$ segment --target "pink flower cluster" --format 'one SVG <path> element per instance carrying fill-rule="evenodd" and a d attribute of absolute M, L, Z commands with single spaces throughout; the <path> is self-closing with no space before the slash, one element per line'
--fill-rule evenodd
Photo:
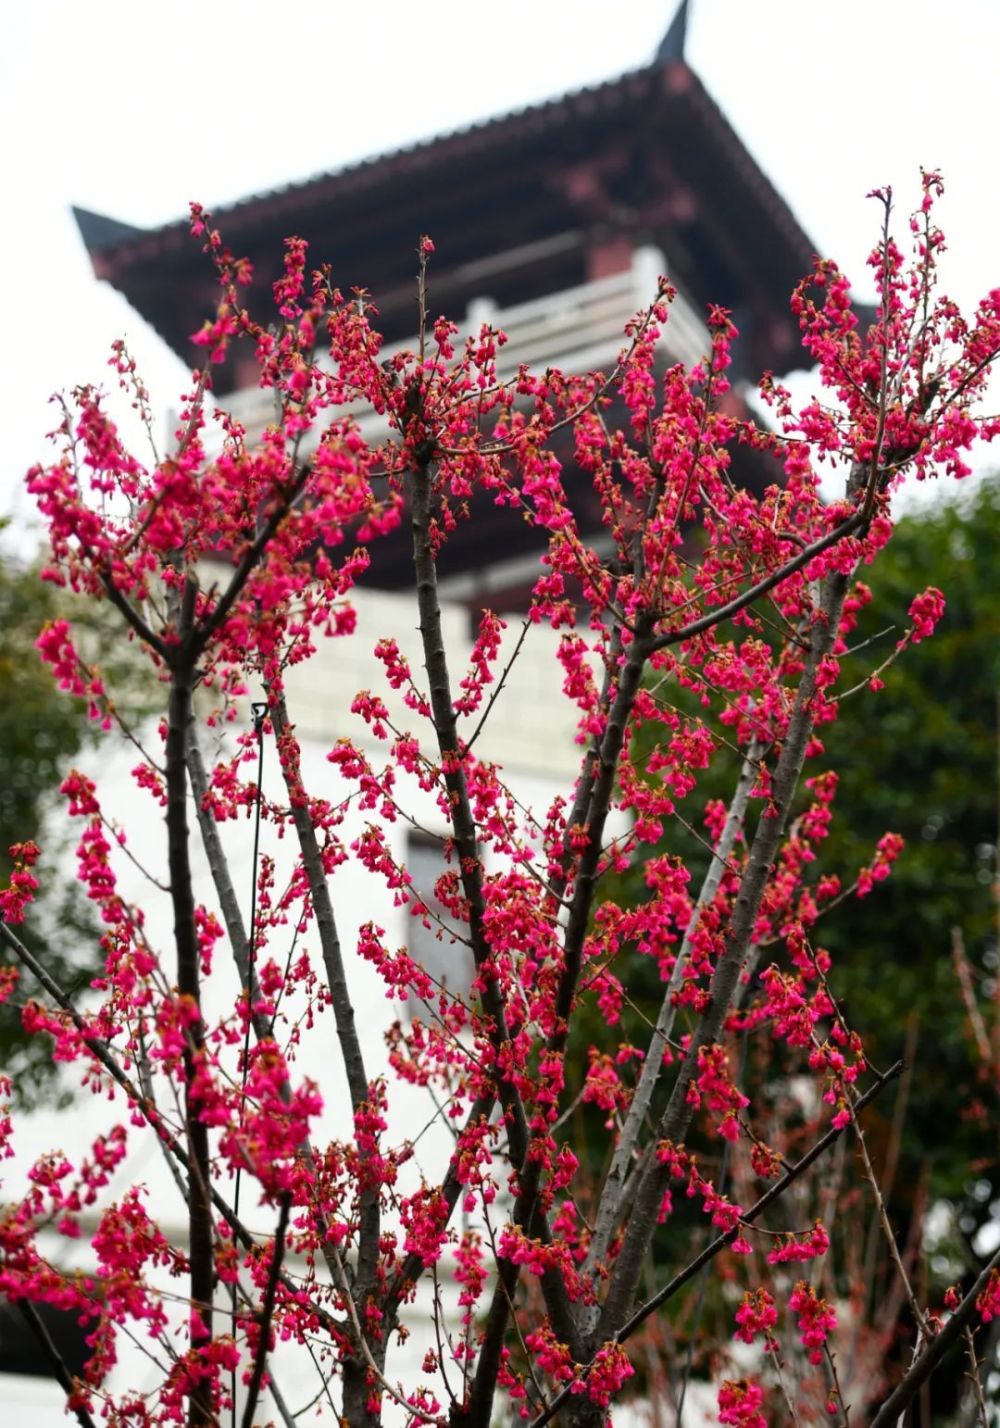
<path fill-rule="evenodd" d="M 33 901 L 39 888 L 38 880 L 31 871 L 40 856 L 40 850 L 34 842 L 28 841 L 11 845 L 8 851 L 13 866 L 8 887 L 0 890 L 0 917 L 10 923 L 19 923 L 23 921 L 26 907 Z"/>
<path fill-rule="evenodd" d="M 764 1402 L 764 1392 L 760 1384 L 747 1378 L 737 1381 L 726 1380 L 720 1387 L 718 1394 L 718 1423 L 733 1428 L 767 1428 L 767 1420 L 762 1410 Z"/>
<path fill-rule="evenodd" d="M 736 1338 L 747 1344 L 753 1343 L 758 1336 L 763 1337 L 766 1346 L 771 1347 L 774 1343 L 772 1331 L 777 1322 L 778 1314 L 774 1299 L 765 1288 L 747 1291 L 735 1317 L 738 1326 Z"/>
<path fill-rule="evenodd" d="M 795 1286 L 789 1299 L 789 1306 L 797 1319 L 800 1338 L 811 1362 L 817 1364 L 821 1362 L 828 1338 L 837 1326 L 836 1313 L 826 1300 L 817 1296 L 814 1289 L 804 1281 L 799 1281 Z"/>
<path fill-rule="evenodd" d="M 1000 345 L 1000 289 L 967 318 L 930 292 L 941 241 L 931 215 L 939 180 L 928 174 L 910 267 L 887 231 L 872 258 L 880 319 L 861 332 L 844 273 L 823 261 L 793 295 L 793 312 L 827 394 L 798 411 L 778 383 L 764 382 L 774 429 L 761 430 L 730 383 L 733 318 L 713 306 L 703 360 L 663 370 L 657 340 L 672 318 L 669 282 L 629 324 L 612 374 L 497 369 L 505 336 L 487 324 L 463 342 L 449 318 L 427 316 L 416 351 L 385 350 L 368 293 L 343 293 L 298 238 L 288 239 L 266 319 L 247 307 L 251 270 L 196 206 L 191 225 L 218 278 L 217 302 L 193 340 L 205 363 L 188 385 L 169 456 L 134 457 L 95 388 L 80 388 L 59 426 L 57 458 L 28 474 L 52 546 L 48 576 L 68 593 L 113 604 L 165 693 L 164 716 L 132 776 L 156 826 L 169 825 L 169 888 L 175 944 L 167 955 L 123 890 L 122 857 L 138 857 L 85 774 L 71 770 L 61 790 L 77 826 L 77 877 L 101 918 L 103 966 L 79 1011 L 31 1000 L 21 1019 L 88 1088 L 128 1107 L 81 1157 L 41 1156 L 0 1218 L 0 1291 L 87 1317 L 91 1353 L 78 1401 L 128 1428 L 219 1420 L 229 1409 L 231 1371 L 251 1382 L 274 1342 L 318 1356 L 321 1374 L 352 1384 L 358 1428 L 372 1428 L 390 1396 L 419 1424 L 460 1418 L 487 1370 L 523 1418 L 551 1391 L 608 1409 L 634 1373 L 621 1330 L 656 1227 L 671 1216 L 675 1181 L 742 1258 L 723 1261 L 741 1291 L 735 1338 L 772 1347 L 781 1305 L 759 1281 L 744 1210 L 724 1192 L 757 1174 L 776 1181 L 801 1130 L 783 1125 L 773 1082 L 805 1074 L 844 1127 L 867 1061 L 835 1002 L 837 978 L 813 931 L 849 882 L 820 864 L 835 812 L 836 773 L 823 767 L 822 726 L 839 716 L 840 661 L 872 591 L 856 577 L 892 536 L 890 494 L 906 470 L 964 472 L 971 441 L 1000 433 L 1000 421 L 972 414 Z M 452 684 L 438 614 L 434 562 L 484 506 L 523 518 L 545 546 L 525 594 L 527 638 L 546 626 L 556 650 L 556 684 L 583 749 L 578 778 L 545 806 L 527 807 L 487 748 L 494 702 L 506 682 L 504 619 L 482 609 L 463 674 Z M 292 672 L 328 642 L 369 640 L 352 604 L 378 543 L 398 532 L 413 546 L 421 655 L 408 657 L 399 630 L 364 645 L 371 688 L 348 692 L 322 780 L 313 785 L 285 693 Z M 179 1162 L 193 1208 L 184 1250 L 169 1241 L 139 1185 L 109 1193 L 142 1136 Z M 451 1302 L 424 1368 L 436 1381 L 403 1395 L 380 1367 L 426 1277 Z M 257 441 L 209 400 L 221 364 L 253 356 L 276 417 Z M 62 617 L 37 640 L 57 683 L 105 722 L 115 706 Z M 218 843 L 260 808 L 264 849 L 255 871 L 252 936 L 219 873 Z M 394 1020 L 387 1030 L 389 1080 L 370 1075 L 354 1028 L 369 1010 L 349 997 L 359 965 Z M 424 1168 L 421 1128 L 389 1114 L 397 1083 L 426 1092 L 452 1135 L 439 1170 Z M 110 1395 L 105 1384 L 123 1334 L 150 1339 L 165 1368 L 153 1391 Z M 349 1102 L 320 1140 L 321 1089 L 293 1071 L 309 1037 L 339 1060 Z M 808 1357 L 818 1363 L 837 1324 L 834 1309 L 801 1281 L 788 1298 Z M 720 1385 L 719 1424 L 765 1428 L 764 1387 L 747 1378 Z M 594 1118 L 614 1134 L 618 1178 L 604 1194 L 572 1130 Z M 17 844 L 0 914 L 18 922 L 37 891 L 34 844 Z M 195 811 L 227 914 L 187 893 Z M 412 824 L 442 833 L 440 868 L 421 887 L 401 849 Z M 771 1242 L 770 1265 L 806 1263 L 831 1249 L 820 1223 Z M 421 962 L 399 925 L 438 937 L 472 973 L 471 986 Z M 45 1237 L 88 1234 L 96 1274 L 67 1276 L 47 1258 Z M 727 759 L 745 770 L 743 811 L 704 798 L 705 774 Z M 902 839 L 887 832 L 856 884 L 866 897 L 902 854 Z M 933 587 L 912 600 L 910 643 L 931 636 L 945 603 Z M 740 447 L 772 462 L 777 478 L 762 491 L 739 485 L 733 466 Z M 382 898 L 359 925 L 340 915 L 339 890 L 352 878 Z M 732 1179 L 701 1169 L 691 1135 L 723 1138 Z M 243 720 L 200 779 L 192 734 L 202 720 L 217 739 Z M 252 1230 L 228 1206 L 235 1173 L 255 1178 Z M 257 1302 L 222 1320 L 210 1286 L 240 1284 Z M 111 363 L 128 398 L 146 410 L 134 363 L 119 343 Z M 705 885 L 676 854 L 679 827 L 704 844 Z M 852 473 L 842 502 L 822 499 L 819 476 L 830 461 Z M 616 1032 L 575 1055 L 573 1029 L 586 1019 Z M 641 897 L 616 898 L 612 876 L 641 865 Z M 734 1071 L 737 1033 L 752 1047 L 746 1088 Z M 996 1275 L 978 1302 L 984 1320 L 1000 1313 Z M 659 985 L 665 1035 L 640 1002 Z M 850 586 L 835 620 L 815 592 L 841 589 Z M 262 687 L 265 701 L 250 732 L 243 701 Z M 433 242 L 418 248 L 421 312 Z M 356 416 L 366 406 L 383 419 L 377 443 Z M 277 753 L 258 788 L 258 739 Z M 14 997 L 16 976 L 1 970 L 0 1001 Z M 609 1306 L 626 1305 L 615 1324 L 592 1329 Z M 233 951 L 239 978 L 215 995 Z M 0 1115 L 0 1155 L 11 1151 L 7 1110 Z M 263 1212 L 281 1215 L 277 1232 L 260 1232 Z M 804 762 L 806 798 L 790 794 Z"/>

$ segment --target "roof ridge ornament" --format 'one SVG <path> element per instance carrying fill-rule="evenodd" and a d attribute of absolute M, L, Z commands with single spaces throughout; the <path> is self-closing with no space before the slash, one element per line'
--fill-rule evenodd
<path fill-rule="evenodd" d="M 75 205 L 72 210 L 80 235 L 88 252 L 92 255 L 111 249 L 132 238 L 142 234 L 144 230 L 136 226 Z"/>
<path fill-rule="evenodd" d="M 672 20 L 655 53 L 654 63 L 661 65 L 673 62 L 686 63 L 685 50 L 688 18 L 689 0 L 681 0 Z"/>

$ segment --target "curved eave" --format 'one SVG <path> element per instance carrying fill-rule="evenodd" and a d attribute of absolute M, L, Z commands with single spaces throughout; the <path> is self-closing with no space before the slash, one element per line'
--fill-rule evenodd
<path fill-rule="evenodd" d="M 378 222 L 384 198 L 406 193 L 411 204 L 427 203 L 425 231 L 435 232 L 445 208 L 450 216 L 469 178 L 487 171 L 496 176 L 499 205 L 503 190 L 540 177 L 579 136 L 592 131 L 606 142 L 609 136 L 661 146 L 706 210 L 715 210 L 735 236 L 753 240 L 754 258 L 741 260 L 760 293 L 759 304 L 785 314 L 790 289 L 811 263 L 814 249 L 786 203 L 763 174 L 701 82 L 682 60 L 673 59 L 629 72 L 613 80 L 332 171 L 251 196 L 213 211 L 213 218 L 233 251 L 272 263 L 280 253 L 282 239 L 290 230 L 320 238 L 336 224 L 346 232 Z M 138 230 L 94 214 L 76 216 L 97 276 L 112 283 L 186 361 L 192 356 L 188 341 L 215 292 L 211 271 L 185 218 L 152 230 Z"/>
<path fill-rule="evenodd" d="M 650 65 L 594 86 L 466 126 L 450 132 L 369 157 L 336 170 L 328 170 L 212 209 L 213 221 L 232 235 L 251 233 L 279 218 L 325 207 L 333 200 L 358 197 L 392 187 L 402 177 L 418 176 L 462 160 L 497 151 L 524 138 L 542 135 L 578 117 L 609 113 L 621 105 L 626 95 L 645 91 L 645 82 L 654 69 Z M 140 263 L 191 248 L 189 221 L 185 218 L 148 230 L 117 225 L 132 232 L 123 234 L 120 242 L 92 247 L 81 224 L 81 234 L 90 253 L 117 275 Z M 86 215 L 93 220 L 100 220 L 102 215 Z"/>

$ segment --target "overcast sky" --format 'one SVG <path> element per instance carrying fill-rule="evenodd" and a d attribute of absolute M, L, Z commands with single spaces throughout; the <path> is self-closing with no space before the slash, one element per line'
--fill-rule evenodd
<path fill-rule="evenodd" d="M 193 198 L 211 206 L 590 84 L 648 62 L 671 18 L 675 0 L 500 0 L 490 6 L 453 0 L 378 0 L 374 3 L 170 0 L 7 0 L 0 23 L 0 119 L 4 136 L 5 219 L 0 228 L 6 331 L 2 357 L 4 434 L 0 460 L 0 509 L 24 524 L 30 509 L 19 489 L 25 468 L 46 453 L 43 435 L 54 423 L 47 396 L 82 381 L 103 381 L 110 342 L 125 334 L 160 408 L 170 406 L 185 377 L 179 363 L 112 289 L 95 281 L 69 211 L 73 203 L 143 226 L 175 219 Z M 1000 5 L 988 0 L 692 0 L 688 60 L 820 249 L 864 284 L 864 261 L 879 219 L 865 192 L 891 182 L 904 212 L 917 192 L 920 165 L 943 169 L 948 189 L 942 218 L 950 239 L 949 288 L 966 305 L 1000 282 L 1000 187 L 996 175 L 996 81 L 1000 39 Z"/>

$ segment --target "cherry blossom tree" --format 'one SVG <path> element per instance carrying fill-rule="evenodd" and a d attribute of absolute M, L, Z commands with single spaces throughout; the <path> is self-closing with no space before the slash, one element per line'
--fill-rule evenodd
<path fill-rule="evenodd" d="M 281 1374 L 295 1353 L 314 1365 L 320 1401 L 353 1428 L 393 1421 L 484 1428 L 495 1419 L 591 1428 L 649 1371 L 633 1348 L 698 1276 L 713 1275 L 730 1297 L 730 1344 L 717 1344 L 717 1422 L 749 1428 L 829 1414 L 834 1422 L 893 1424 L 941 1360 L 1000 1312 L 1000 1255 L 946 1305 L 927 1302 L 884 1210 L 864 1113 L 901 1068 L 873 1068 L 840 1005 L 848 989 L 818 938 L 840 899 L 873 895 L 903 850 L 893 830 L 863 853 L 851 887 L 819 867 L 838 782 L 824 760 L 823 729 L 840 712 L 839 663 L 870 592 L 860 577 L 892 537 L 891 493 L 906 476 L 962 478 L 970 445 L 1000 428 L 976 409 L 1000 343 L 1000 288 L 967 317 L 936 289 L 938 176 L 927 174 L 906 257 L 892 234 L 890 193 L 872 263 L 878 319 L 861 332 L 840 269 L 820 261 L 791 300 L 824 394 L 800 410 L 770 376 L 761 384 L 772 430 L 734 418 L 726 400 L 732 318 L 713 309 L 704 361 L 659 373 L 656 348 L 674 293 L 667 278 L 627 329 L 614 372 L 497 374 L 503 333 L 486 326 L 466 342 L 429 308 L 430 239 L 419 244 L 419 346 L 385 357 L 368 294 L 346 294 L 289 239 L 271 326 L 246 309 L 248 271 L 196 206 L 191 222 L 222 289 L 169 456 L 131 454 L 93 387 L 64 406 L 55 461 L 28 474 L 52 544 L 48 576 L 88 603 L 106 601 L 160 682 L 163 714 L 151 745 L 136 728 L 137 781 L 163 821 L 173 935 L 161 943 L 121 888 L 119 844 L 93 779 L 71 772 L 61 790 L 79 827 L 78 877 L 102 917 L 104 973 L 75 1001 L 14 930 L 35 890 L 36 846 L 20 845 L 3 903 L 4 997 L 16 1000 L 19 967 L 45 989 L 21 1019 L 96 1094 L 105 1119 L 86 1158 L 49 1155 L 33 1164 L 0 1221 L 0 1288 L 45 1338 L 37 1307 L 50 1304 L 86 1319 L 91 1357 L 81 1379 L 55 1363 L 81 1425 L 293 1421 Z M 499 611 L 484 609 L 467 669 L 457 670 L 444 637 L 437 567 L 442 550 L 482 495 L 533 525 L 543 550 L 522 633 L 555 631 L 564 693 L 578 710 L 579 776 L 546 807 L 529 806 L 479 744 L 514 660 Z M 408 527 L 423 668 L 413 667 L 390 629 L 371 651 L 370 684 L 352 702 L 366 741 L 334 730 L 328 779 L 307 783 L 288 684 L 325 641 L 354 641 L 370 550 Z M 816 1177 L 848 1145 L 880 1210 L 910 1347 L 899 1382 L 847 1380 L 837 1337 L 871 1330 L 832 1256 L 851 1226 L 851 1194 Z M 577 1099 L 607 1116 L 607 1156 L 595 1181 L 574 1150 L 567 1058 L 577 1022 L 590 1011 L 618 1027 L 637 958 L 656 966 L 663 1001 L 642 1042 L 591 1055 Z M 474 965 L 471 989 L 454 990 L 371 920 L 348 943 L 340 910 L 344 883 L 359 866 Z M 258 442 L 211 400 L 212 374 L 235 343 L 252 344 L 277 417 Z M 57 619 L 37 642 L 56 679 L 115 737 L 118 708 L 66 619 Z M 107 1185 L 143 1140 L 159 1145 L 186 1209 L 186 1234 L 167 1235 L 141 1183 L 108 1200 Z M 434 895 L 416 885 L 391 836 L 418 788 L 448 826 Z M 236 891 L 245 870 L 226 857 L 226 825 L 259 813 L 267 831 L 295 848 L 287 874 L 262 856 L 249 926 Z M 425 1087 L 452 1133 L 434 1178 L 414 1175 L 412 1129 L 392 1122 L 398 1085 Z M 373 1072 L 358 1025 L 357 972 L 369 963 L 389 997 L 388 1074 Z M 870 674 L 871 691 L 942 616 L 943 593 L 914 590 L 908 631 Z M 111 1374 L 125 1339 L 137 1340 L 160 1366 L 154 1388 L 116 1387 Z M 434 1330 L 419 1383 L 394 1375 L 394 1347 L 418 1320 Z M 772 458 L 777 479 L 759 498 L 733 482 L 730 466 L 741 445 Z M 701 880 L 664 847 L 679 823 L 694 824 L 709 857 Z M 589 540 L 576 514 L 581 483 L 598 495 L 611 552 Z M 340 1059 L 325 1085 L 298 1070 L 310 1037 Z M 731 766 L 731 800 L 698 803 L 699 778 L 718 764 Z M 62 1271 L 53 1242 L 89 1239 L 92 1273 Z M 148 418 L 146 393 L 123 346 L 113 364 L 129 400 Z M 284 788 L 262 794 L 258 760 L 263 738 L 274 739 Z M 321 1138 L 323 1106 L 334 1091 L 347 1099 L 349 1132 Z M 642 864 L 643 900 L 616 903 L 612 874 Z M 744 1078 L 736 1038 L 782 1076 Z M 389 438 L 366 441 L 356 418 L 362 406 L 384 416 Z M 839 500 L 820 499 L 819 476 L 832 470 L 844 481 Z M 705 1229 L 694 1234 L 675 1199 L 690 1201 Z M 866 718 L 863 690 L 843 717 Z"/>

